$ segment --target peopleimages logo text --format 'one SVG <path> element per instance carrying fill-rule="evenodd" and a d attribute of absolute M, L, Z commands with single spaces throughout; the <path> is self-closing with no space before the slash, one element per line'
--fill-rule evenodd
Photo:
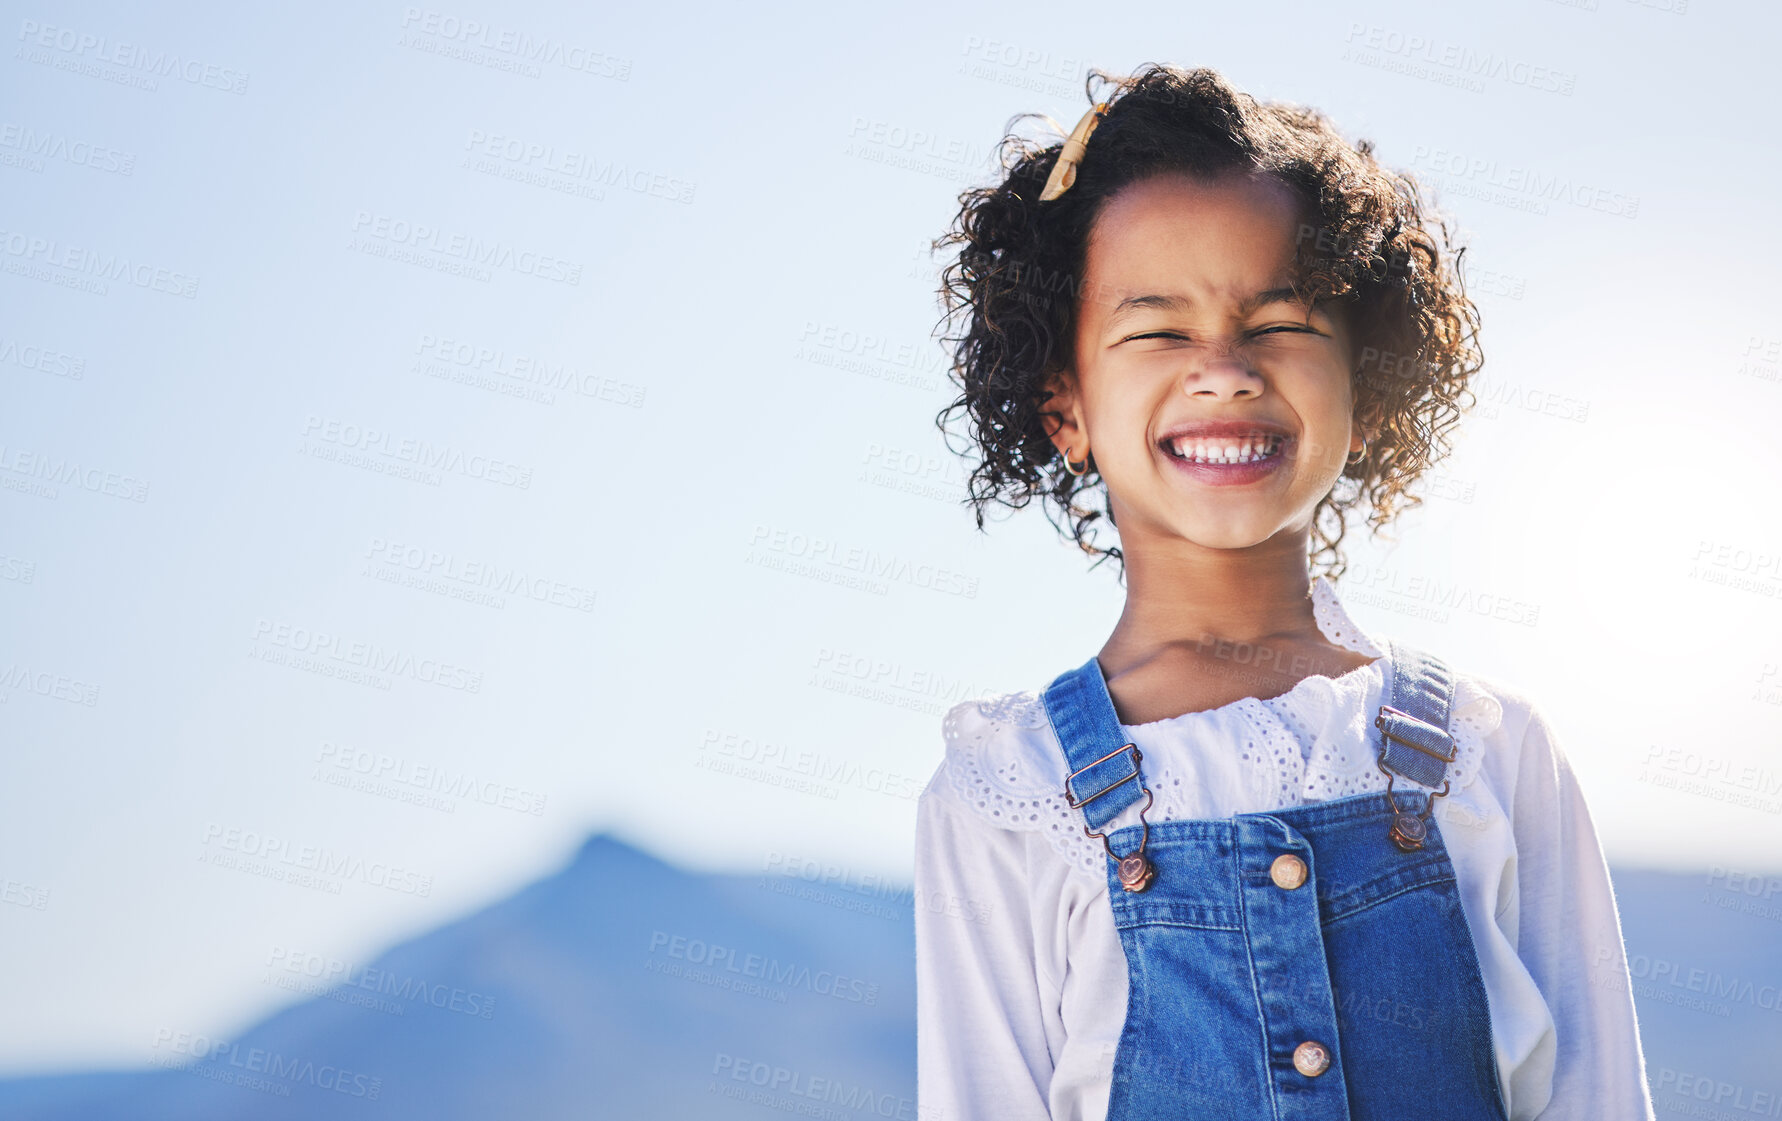
<path fill-rule="evenodd" d="M 739 954 L 735 948 L 667 932 L 654 930 L 649 943 L 652 956 L 662 951 L 669 957 L 711 970 L 721 969 L 729 973 L 852 1002 L 875 1005 L 880 985 L 825 969 L 812 970 L 808 965 L 785 962 L 757 953 Z"/>

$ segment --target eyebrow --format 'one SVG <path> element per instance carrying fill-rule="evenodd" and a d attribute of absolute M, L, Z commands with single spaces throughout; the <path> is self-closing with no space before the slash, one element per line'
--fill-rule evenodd
<path fill-rule="evenodd" d="M 1164 294 L 1146 294 L 1126 297 L 1119 302 L 1109 316 L 1106 322 L 1111 325 L 1129 313 L 1142 309 L 1153 309 L 1177 312 L 1187 311 L 1192 305 L 1192 301 L 1183 296 Z M 1247 315 L 1263 307 L 1277 303 L 1301 304 L 1301 300 L 1291 287 L 1277 287 L 1254 294 L 1242 302 L 1239 307 L 1239 315 Z"/>

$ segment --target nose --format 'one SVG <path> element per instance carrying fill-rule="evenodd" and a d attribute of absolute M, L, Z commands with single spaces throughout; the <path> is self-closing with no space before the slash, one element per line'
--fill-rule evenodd
<path fill-rule="evenodd" d="M 1210 355 L 1204 362 L 1191 363 L 1182 378 L 1182 391 L 1191 398 L 1220 401 L 1253 398 L 1262 394 L 1264 383 L 1260 375 L 1238 356 L 1228 353 Z"/>

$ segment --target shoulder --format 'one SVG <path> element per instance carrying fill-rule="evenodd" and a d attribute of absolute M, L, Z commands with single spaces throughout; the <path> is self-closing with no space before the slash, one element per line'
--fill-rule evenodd
<path fill-rule="evenodd" d="M 1007 801 L 1037 798 L 1061 790 L 1065 775 L 1064 758 L 1038 690 L 981 694 L 954 704 L 941 718 L 944 756 L 930 786 L 944 784 L 969 797 L 975 807 L 995 820 Z"/>
<path fill-rule="evenodd" d="M 1502 715 L 1495 737 L 1498 749 L 1514 764 L 1514 777 L 1557 782 L 1561 773 L 1569 771 L 1571 764 L 1545 708 L 1528 687 L 1514 678 L 1477 676 L 1472 679 L 1478 691 L 1492 697 L 1501 708 Z"/>
<path fill-rule="evenodd" d="M 947 817 L 962 814 L 978 828 L 1012 842 L 1008 834 L 1038 835 L 1046 844 L 1024 851 L 1053 853 L 1068 866 L 1101 883 L 1104 857 L 1098 842 L 1084 834 L 1081 811 L 1070 808 L 1063 794 L 1068 765 L 1045 708 L 1040 689 L 984 694 L 954 704 L 941 719 L 945 753 L 922 796 L 922 803 L 942 810 Z"/>
<path fill-rule="evenodd" d="M 1536 706 L 1521 682 L 1506 676 L 1484 673 L 1463 660 L 1454 658 L 1442 650 L 1415 643 L 1405 643 L 1392 639 L 1402 645 L 1413 646 L 1439 661 L 1447 669 L 1455 684 L 1450 713 L 1451 721 L 1469 724 L 1478 734 L 1519 742 L 1531 721 L 1539 717 Z"/>
<path fill-rule="evenodd" d="M 1468 779 L 1479 773 L 1507 807 L 1512 802 L 1512 794 L 1530 775 L 1551 772 L 1566 765 L 1541 706 L 1529 684 L 1512 673 L 1486 672 L 1432 650 L 1447 665 L 1456 683 L 1449 724 L 1460 742 L 1461 754 L 1473 757 L 1463 772 Z"/>
<path fill-rule="evenodd" d="M 1514 744 L 1521 744 L 1531 725 L 1542 720 L 1538 706 L 1525 685 L 1518 680 L 1496 674 L 1487 674 L 1465 667 L 1455 670 L 1456 686 L 1456 710 L 1462 709 L 1463 702 L 1479 706 L 1488 705 L 1496 709 L 1495 734 L 1498 739 Z"/>

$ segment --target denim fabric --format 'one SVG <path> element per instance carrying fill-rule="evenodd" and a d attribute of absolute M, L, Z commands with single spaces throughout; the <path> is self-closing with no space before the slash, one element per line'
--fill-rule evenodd
<path fill-rule="evenodd" d="M 1108 860 L 1108 897 L 1129 968 L 1128 1009 L 1114 1064 L 1107 1121 L 1216 1118 L 1341 1121 L 1504 1121 L 1505 1109 L 1498 1081 L 1485 989 L 1449 856 L 1432 817 L 1422 847 L 1404 852 L 1388 838 L 1394 811 L 1384 791 L 1215 820 L 1178 820 L 1127 826 L 1106 834 L 1113 853 L 1124 857 L 1144 843 L 1157 875 L 1145 891 L 1127 891 Z M 1045 705 L 1073 771 L 1091 768 L 1067 786 L 1096 830 L 1134 801 L 1144 804 L 1142 763 L 1132 749 L 1095 763 L 1125 743 L 1095 658 L 1049 687 Z M 1386 728 L 1451 755 L 1447 726 L 1453 679 L 1439 661 L 1411 647 L 1389 643 L 1393 701 L 1381 711 Z M 1423 813 L 1431 793 L 1405 781 L 1412 770 L 1438 790 L 1445 764 L 1438 758 L 1387 740 L 1398 809 Z M 1327 1049 L 1329 1066 L 1313 1075 L 1296 1068 L 1295 1049 L 1309 1041 Z M 1270 869 L 1284 853 L 1304 861 L 1304 881 L 1277 883 Z"/>

